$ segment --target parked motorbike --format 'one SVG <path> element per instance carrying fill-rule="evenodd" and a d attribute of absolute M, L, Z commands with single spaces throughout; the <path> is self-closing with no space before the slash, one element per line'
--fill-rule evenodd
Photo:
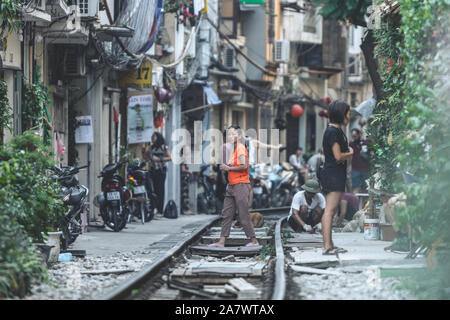
<path fill-rule="evenodd" d="M 154 205 L 156 197 L 153 190 L 153 184 L 148 171 L 142 170 L 146 163 L 145 161 L 136 161 L 128 166 L 127 175 L 128 185 L 132 185 L 132 198 L 129 202 L 130 215 L 128 217 L 128 224 L 131 220 L 132 216 L 134 216 L 141 220 L 142 224 L 143 224 L 152 220 L 154 216 Z"/>
<path fill-rule="evenodd" d="M 198 175 L 199 193 L 197 198 L 197 202 L 200 213 L 201 212 L 209 214 L 220 214 L 222 209 L 222 204 L 217 197 L 215 193 L 214 188 L 215 183 L 211 179 L 210 177 L 204 174 L 209 167 L 209 165 L 205 165 L 201 167 L 199 177 Z"/>
<path fill-rule="evenodd" d="M 105 225 L 116 232 L 120 231 L 125 227 L 128 220 L 129 210 L 127 202 L 131 199 L 131 192 L 125 185 L 125 180 L 117 173 L 127 161 L 124 162 L 112 163 L 105 166 L 98 178 L 102 178 L 102 192 L 96 196 L 94 203 L 100 210 L 101 215 L 105 223 Z"/>
<path fill-rule="evenodd" d="M 72 244 L 82 232 L 82 220 L 81 215 L 87 208 L 87 201 L 89 193 L 88 188 L 80 184 L 76 175 L 80 172 L 80 170 L 88 168 L 88 166 L 80 167 L 66 167 L 60 168 L 55 166 L 51 170 L 56 174 L 52 177 L 59 182 L 62 188 L 62 200 L 64 204 L 68 209 L 60 228 L 62 232 L 61 241 L 61 246 L 62 250 L 67 250 L 68 246 Z"/>

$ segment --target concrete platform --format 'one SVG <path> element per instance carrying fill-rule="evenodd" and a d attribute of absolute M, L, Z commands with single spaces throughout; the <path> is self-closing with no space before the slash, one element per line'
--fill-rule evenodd
<path fill-rule="evenodd" d="M 71 248 L 77 250 L 86 250 L 86 255 L 103 256 L 108 256 L 120 252 L 147 251 L 151 255 L 157 257 L 159 252 L 164 252 L 171 248 L 177 243 L 190 236 L 192 233 L 217 219 L 217 215 L 211 215 L 197 214 L 199 215 L 187 216 L 182 215 L 177 219 L 167 219 L 165 218 L 155 219 L 150 222 L 143 225 L 139 222 L 134 222 L 127 224 L 126 228 L 117 233 L 112 231 L 107 228 L 101 229 L 93 228 L 89 227 L 89 232 L 79 236 Z"/>
<path fill-rule="evenodd" d="M 336 246 L 346 249 L 348 252 L 344 254 L 339 254 L 338 257 L 334 256 L 322 256 L 322 248 L 318 248 L 305 250 L 299 250 L 289 253 L 297 265 L 315 265 L 317 264 L 325 266 L 327 265 L 332 266 L 339 265 L 343 266 L 360 265 L 404 265 L 413 263 L 423 265 L 425 264 L 425 258 L 417 258 L 413 260 L 404 259 L 408 254 L 403 254 L 387 252 L 383 249 L 392 243 L 385 241 L 376 241 L 364 240 L 364 233 L 332 233 L 333 241 Z"/>

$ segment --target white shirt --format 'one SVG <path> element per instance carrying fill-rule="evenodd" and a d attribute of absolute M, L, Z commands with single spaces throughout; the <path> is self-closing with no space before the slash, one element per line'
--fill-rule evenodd
<path fill-rule="evenodd" d="M 296 154 L 292 154 L 289 159 L 290 164 L 296 169 L 300 168 L 304 168 L 304 164 L 303 161 L 302 156 L 297 157 Z"/>
<path fill-rule="evenodd" d="M 293 199 L 289 215 L 289 217 L 291 217 L 294 209 L 298 211 L 300 211 L 301 206 L 307 206 L 308 208 L 308 212 L 314 209 L 319 205 L 322 209 L 325 209 L 326 204 L 325 197 L 320 193 L 315 194 L 310 205 L 307 202 L 305 196 L 305 191 L 298 191 L 300 192 L 296 193 Z"/>
<path fill-rule="evenodd" d="M 311 168 L 315 170 L 317 166 L 318 159 L 320 158 L 324 164 L 325 159 L 324 155 L 322 155 L 319 153 L 317 153 L 310 158 L 307 163 Z"/>

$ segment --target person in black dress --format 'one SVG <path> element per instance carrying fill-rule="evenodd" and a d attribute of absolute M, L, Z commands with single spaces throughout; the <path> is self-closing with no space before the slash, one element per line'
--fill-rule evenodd
<path fill-rule="evenodd" d="M 353 149 L 349 147 L 347 138 L 344 133 L 341 127 L 348 125 L 350 118 L 350 106 L 343 101 L 338 100 L 332 103 L 329 108 L 329 115 L 330 123 L 324 134 L 323 143 L 323 147 L 325 158 L 324 168 L 320 174 L 320 180 L 323 192 L 326 196 L 326 205 L 322 220 L 322 231 L 324 244 L 323 255 L 334 255 L 337 253 L 345 253 L 347 250 L 335 247 L 332 241 L 332 222 L 333 216 L 340 202 L 342 195 L 345 191 L 347 171 L 347 161 L 353 157 Z"/>
<path fill-rule="evenodd" d="M 155 216 L 158 217 L 163 217 L 163 211 L 165 192 L 165 181 L 166 177 L 167 167 L 166 163 L 172 161 L 171 153 L 170 153 L 169 148 L 165 143 L 163 136 L 159 132 L 155 132 L 152 136 L 152 142 L 150 154 L 151 154 L 151 176 L 154 183 L 154 187 L 157 198 L 156 199 L 156 206 L 157 212 Z"/>

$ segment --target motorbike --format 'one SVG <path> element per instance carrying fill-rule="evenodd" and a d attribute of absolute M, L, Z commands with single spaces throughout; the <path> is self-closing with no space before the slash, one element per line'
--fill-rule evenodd
<path fill-rule="evenodd" d="M 131 198 L 131 192 L 125 185 L 124 179 L 117 173 L 127 161 L 124 162 L 112 163 L 105 166 L 98 178 L 102 178 L 101 189 L 102 189 L 101 193 L 96 196 L 94 203 L 100 209 L 100 213 L 106 226 L 116 232 L 121 231 L 127 224 L 129 213 L 128 202 Z"/>
<path fill-rule="evenodd" d="M 209 168 L 209 165 L 205 165 L 201 167 L 197 182 L 198 182 L 199 186 L 199 193 L 197 198 L 197 202 L 200 213 L 201 212 L 209 214 L 221 214 L 222 204 L 217 197 L 215 193 L 214 188 L 215 183 L 211 179 L 209 176 L 205 175 L 205 171 Z"/>
<path fill-rule="evenodd" d="M 82 232 L 82 219 L 81 215 L 87 208 L 87 201 L 89 193 L 88 188 L 80 184 L 76 175 L 80 172 L 80 170 L 88 168 L 88 166 L 80 167 L 66 167 L 60 168 L 55 166 L 51 169 L 55 174 L 53 177 L 54 180 L 58 181 L 62 188 L 62 201 L 68 209 L 60 228 L 62 232 L 61 240 L 61 246 L 62 250 L 67 250 L 68 246 L 75 242 L 77 238 Z"/>
<path fill-rule="evenodd" d="M 133 216 L 134 216 L 141 220 L 141 223 L 150 222 L 154 216 L 154 205 L 156 197 L 153 190 L 153 184 L 148 171 L 142 170 L 146 163 L 146 161 L 135 161 L 128 166 L 127 175 L 128 184 L 132 189 L 132 198 L 129 202 L 130 215 L 128 217 L 128 223 L 130 222 Z"/>

